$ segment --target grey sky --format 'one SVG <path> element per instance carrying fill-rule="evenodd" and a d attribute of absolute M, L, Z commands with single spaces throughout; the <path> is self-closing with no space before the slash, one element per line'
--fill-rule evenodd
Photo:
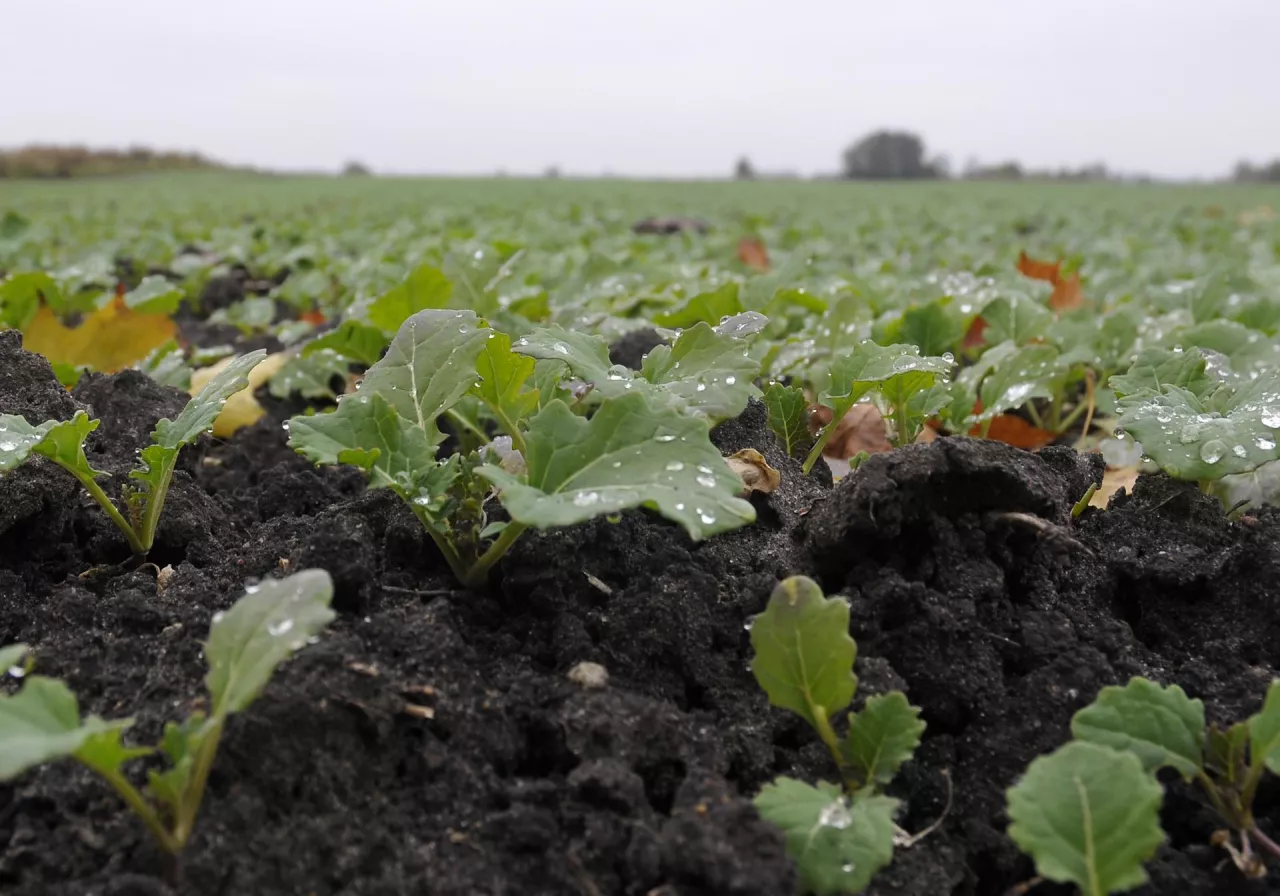
<path fill-rule="evenodd" d="M 6 4 L 0 68 L 0 146 L 43 141 L 197 149 L 225 160 L 282 168 L 332 168 L 355 157 L 382 171 L 459 173 L 538 172 L 550 164 L 581 174 L 724 175 L 742 153 L 764 170 L 834 171 L 841 147 L 879 125 L 914 129 L 958 166 L 971 156 L 1049 166 L 1104 160 L 1116 169 L 1174 176 L 1221 175 L 1240 157 L 1280 157 L 1280 0 L 548 0 L 223 0 L 195 3 L 178 0 L 40 0 Z"/>

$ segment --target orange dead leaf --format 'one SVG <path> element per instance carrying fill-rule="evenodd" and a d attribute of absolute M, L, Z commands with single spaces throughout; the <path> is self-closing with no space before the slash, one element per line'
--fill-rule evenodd
<path fill-rule="evenodd" d="M 974 318 L 965 334 L 962 345 L 964 349 L 976 348 L 981 346 L 985 343 L 984 332 L 988 323 L 980 316 Z"/>
<path fill-rule="evenodd" d="M 986 435 L 989 440 L 998 441 L 1026 450 L 1036 450 L 1053 442 L 1056 437 L 1054 433 L 1037 427 L 1015 415 L 1009 414 L 1000 414 L 993 419 Z M 970 432 L 971 436 L 981 437 L 982 433 L 982 426 L 975 426 Z"/>
<path fill-rule="evenodd" d="M 1027 277 L 1045 281 L 1056 285 L 1060 278 L 1059 274 L 1060 262 L 1046 262 L 1032 259 L 1022 250 L 1017 263 L 1017 270 Z"/>
<path fill-rule="evenodd" d="M 315 326 L 320 326 L 327 322 L 327 317 L 318 309 L 312 309 L 299 315 L 298 319 L 303 322 L 309 323 Z"/>
<path fill-rule="evenodd" d="M 1048 301 L 1049 308 L 1057 312 L 1069 310 L 1081 307 L 1084 303 L 1084 296 L 1080 284 L 1079 274 L 1074 272 L 1068 276 L 1061 278 L 1055 283 L 1053 291 Z"/>
<path fill-rule="evenodd" d="M 767 251 L 762 241 L 753 237 L 743 237 L 738 244 L 737 252 L 739 260 L 755 271 L 761 273 L 768 272 L 771 268 Z"/>
<path fill-rule="evenodd" d="M 51 361 L 86 367 L 98 372 L 115 372 L 133 364 L 175 336 L 178 327 L 166 315 L 137 313 L 130 309 L 117 297 L 104 307 L 87 316 L 79 326 L 72 328 L 65 326 L 47 306 L 41 306 L 23 333 L 24 349 L 42 354 Z"/>

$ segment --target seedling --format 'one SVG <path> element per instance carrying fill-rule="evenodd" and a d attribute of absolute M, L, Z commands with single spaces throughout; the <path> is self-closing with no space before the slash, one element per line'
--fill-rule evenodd
<path fill-rule="evenodd" d="M 1266 875 L 1265 858 L 1280 859 L 1280 846 L 1260 829 L 1252 813 L 1253 801 L 1265 772 L 1280 772 L 1280 681 L 1271 684 L 1260 712 L 1223 730 L 1216 725 L 1206 726 L 1203 702 L 1188 697 L 1177 685 L 1164 687 L 1137 676 L 1126 685 L 1102 688 L 1094 702 L 1076 713 L 1072 722 L 1073 742 L 1032 763 L 1023 779 L 1008 792 L 1009 836 L 1035 860 L 1039 873 L 1048 880 L 1074 884 L 1088 896 L 1097 896 L 1132 889 L 1148 880 L 1142 865 L 1164 840 L 1158 816 L 1163 790 L 1154 774 L 1170 766 L 1187 781 L 1195 783 L 1226 827 L 1213 838 L 1248 878 Z"/>
<path fill-rule="evenodd" d="M 290 422 L 290 445 L 317 464 L 351 463 L 367 471 L 372 487 L 388 487 L 408 503 L 460 581 L 473 588 L 483 585 L 491 568 L 527 529 L 564 526 L 643 505 L 680 524 L 695 540 L 754 521 L 751 503 L 736 497 L 743 484 L 710 442 L 707 419 L 692 409 L 688 399 L 713 391 L 717 404 L 735 391 L 736 381 L 698 390 L 695 383 L 657 378 L 633 389 L 595 389 L 600 398 L 590 419 L 577 414 L 577 405 L 542 393 L 559 391 L 559 378 L 538 379 L 535 360 L 513 350 L 507 336 L 484 326 L 471 311 L 424 310 L 407 319 L 384 357 L 367 370 L 358 396 L 345 396 L 332 414 L 294 417 Z M 482 403 L 504 433 L 505 448 L 495 442 L 480 450 L 437 459 L 437 448 L 445 439 L 436 420 L 451 413 L 464 398 Z M 603 342 L 565 332 L 564 357 L 599 357 Z M 715 345 L 737 337 L 713 334 L 709 327 L 694 343 L 719 358 Z M 490 521 L 487 507 L 494 490 L 511 520 Z M 600 366 L 602 382 L 614 382 L 607 366 Z M 486 437 L 477 424 L 470 423 L 471 434 Z M 674 356 L 682 343 L 678 340 L 665 358 Z M 560 358 L 556 340 L 548 351 Z M 692 367 L 695 353 L 682 354 Z"/>
<path fill-rule="evenodd" d="M 126 518 L 95 480 L 105 474 L 91 467 L 83 450 L 86 438 L 100 423 L 79 410 L 70 421 L 47 421 L 35 426 L 19 415 L 0 415 L 0 473 L 7 473 L 22 464 L 33 453 L 46 457 L 74 476 L 122 533 L 136 557 L 144 557 L 151 549 L 181 448 L 211 428 L 227 398 L 248 385 L 247 373 L 266 356 L 262 349 L 237 358 L 188 402 L 176 420 L 160 419 L 151 435 L 152 444 L 141 451 L 139 465 L 128 474 L 133 482 L 125 487 Z"/>
<path fill-rule="evenodd" d="M 857 648 L 849 633 L 849 606 L 843 599 L 825 597 L 817 583 L 801 575 L 786 579 L 774 589 L 765 611 L 751 621 L 750 636 L 755 655 L 750 668 L 772 704 L 791 711 L 808 721 L 830 752 L 842 783 L 820 782 L 815 786 L 784 776 L 765 786 L 754 802 L 762 817 L 783 829 L 788 853 L 796 863 L 806 890 L 816 894 L 859 893 L 868 886 L 874 874 L 892 860 L 895 838 L 901 834 L 893 819 L 899 801 L 879 793 L 917 749 L 925 724 L 901 692 L 869 697 L 860 711 L 848 713 L 847 733 L 841 738 L 831 720 L 851 703 L 858 682 L 852 670 Z"/>
<path fill-rule="evenodd" d="M 197 711 L 180 723 L 167 722 L 161 742 L 153 747 L 126 746 L 121 738 L 134 719 L 107 720 L 94 715 L 81 717 L 74 693 L 60 680 L 26 673 L 21 689 L 13 696 L 0 696 L 0 781 L 9 781 L 32 767 L 58 759 L 73 758 L 95 771 L 116 791 L 168 853 L 178 856 L 190 839 L 227 718 L 248 708 L 264 689 L 278 665 L 311 641 L 336 615 L 329 608 L 333 590 L 329 575 L 321 570 L 304 570 L 286 579 L 267 581 L 251 589 L 228 610 L 214 615 L 204 653 L 209 669 L 205 682 L 209 695 L 210 714 Z M 159 754 L 167 762 L 164 771 L 150 770 L 146 787 L 140 789 L 125 775 L 124 766 L 129 760 Z M 23 644 L 0 649 L 0 670 L 17 665 L 29 649 Z"/>
<path fill-rule="evenodd" d="M 1280 456 L 1280 375 L 1273 369 L 1249 378 L 1231 378 L 1224 382 L 1206 372 L 1206 357 L 1200 350 L 1174 351 L 1147 349 L 1124 376 L 1114 376 L 1108 381 L 1119 397 L 1119 413 L 1123 414 L 1121 434 L 1131 435 L 1163 471 L 1174 478 L 1197 481 L 1206 492 L 1214 481 L 1230 474 L 1250 472 Z"/>
<path fill-rule="evenodd" d="M 865 340 L 848 353 L 832 360 L 829 365 L 828 386 L 818 394 L 818 403 L 832 411 L 832 420 L 821 430 L 802 467 L 806 473 L 810 471 L 846 413 L 862 398 L 874 392 L 878 392 L 886 407 L 886 417 L 893 422 L 893 442 L 895 446 L 911 444 L 927 420 L 951 401 L 947 387 L 938 381 L 950 375 L 954 360 L 946 357 L 921 357 L 916 346 L 903 344 L 884 346 Z"/>

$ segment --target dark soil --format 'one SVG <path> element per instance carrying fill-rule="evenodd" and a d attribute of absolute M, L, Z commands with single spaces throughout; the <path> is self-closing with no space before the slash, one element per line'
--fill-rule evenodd
<path fill-rule="evenodd" d="M 57 763 L 0 786 L 0 893 L 110 896 L 174 894 L 609 894 L 776 896 L 797 889 L 779 834 L 757 818 L 749 799 L 776 774 L 830 779 L 829 758 L 801 720 L 771 708 L 750 675 L 746 624 L 782 576 L 806 572 L 850 600 L 862 695 L 903 687 L 929 725 L 922 748 L 894 785 L 907 830 L 921 830 L 942 814 L 951 777 L 955 803 L 937 833 L 898 855 L 869 893 L 1001 895 L 1034 872 L 1004 835 L 1004 793 L 1031 759 L 1067 740 L 1069 717 L 1102 687 L 1139 674 L 1179 684 L 1224 722 L 1253 712 L 1280 664 L 1280 514 L 1269 510 L 1235 523 L 1193 488 L 1161 478 L 1141 479 L 1134 495 L 1072 522 L 1069 507 L 1101 473 L 1093 461 L 1060 448 L 1033 455 L 998 444 L 951 438 L 874 457 L 835 488 L 780 454 L 756 405 L 714 434 L 723 451 L 755 446 L 784 474 L 782 490 L 757 499 L 758 525 L 696 545 L 671 524 L 639 512 L 522 539 L 482 595 L 461 592 L 410 512 L 387 492 L 369 492 L 354 469 L 313 469 L 286 447 L 280 419 L 270 417 L 226 442 L 206 441 L 185 451 L 152 560 L 177 572 L 162 591 L 152 566 L 102 579 L 78 575 L 129 553 L 101 514 L 61 471 L 36 459 L 0 481 L 0 641 L 33 644 L 41 672 L 67 679 L 87 712 L 136 718 L 131 737 L 148 743 L 203 700 L 201 644 L 213 613 L 232 604 L 248 580 L 315 565 L 333 573 L 339 618 L 318 642 L 283 667 L 261 699 L 229 725 L 179 883 L 146 832 L 102 782 L 72 762 Z M 131 374 L 89 378 L 68 396 L 46 365 L 0 333 L 0 412 L 64 418 L 83 406 L 104 421 L 89 443 L 93 464 L 111 473 L 113 494 L 155 420 L 180 408 L 184 396 Z M 1278 886 L 1246 882 L 1207 844 L 1215 824 L 1191 791 L 1171 782 L 1163 811 L 1169 843 L 1149 865 L 1148 894 L 1280 893 Z M 1263 828 L 1280 831 L 1280 788 L 1262 791 L 1256 808 Z M 587 690 L 566 674 L 584 660 L 605 666 L 609 684 Z"/>

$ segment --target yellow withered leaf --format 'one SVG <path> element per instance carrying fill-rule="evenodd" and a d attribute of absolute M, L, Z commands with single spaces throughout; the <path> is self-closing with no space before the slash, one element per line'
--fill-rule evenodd
<path fill-rule="evenodd" d="M 178 326 L 165 315 L 138 313 L 127 307 L 121 299 L 115 298 L 111 303 L 87 316 L 78 327 L 66 327 L 48 307 L 41 306 L 23 333 L 24 349 L 43 355 L 51 361 L 108 373 L 126 368 L 145 357 L 153 350 L 176 336 Z"/>
<path fill-rule="evenodd" d="M 264 416 L 265 412 L 254 396 L 255 390 L 266 383 L 287 361 L 289 354 L 283 352 L 269 355 L 248 373 L 249 384 L 247 388 L 230 396 L 214 423 L 212 432 L 215 437 L 227 438 L 243 427 L 250 426 Z M 215 376 L 234 360 L 233 355 L 209 367 L 193 371 L 190 392 L 194 396 Z"/>

